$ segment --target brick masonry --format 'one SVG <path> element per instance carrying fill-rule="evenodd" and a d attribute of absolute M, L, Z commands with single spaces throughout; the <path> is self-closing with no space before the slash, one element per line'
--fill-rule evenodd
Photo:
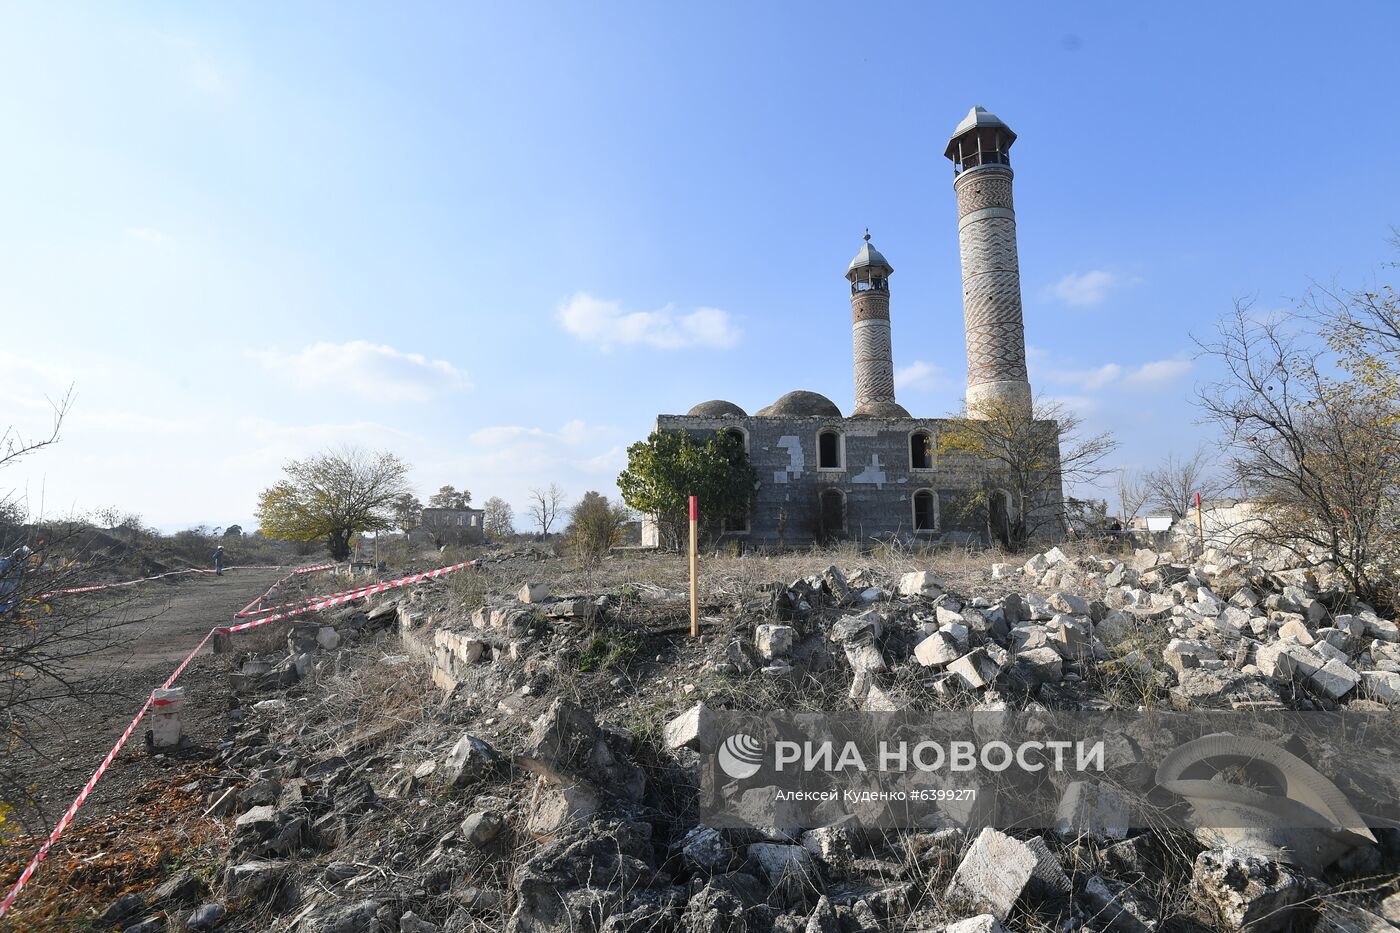
<path fill-rule="evenodd" d="M 937 437 L 952 422 L 947 419 L 798 416 L 703 417 L 684 415 L 660 415 L 657 420 L 658 430 L 683 430 L 702 438 L 727 428 L 743 433 L 758 478 L 747 532 L 728 532 L 724 537 L 743 540 L 756 547 L 803 546 L 827 538 L 865 543 L 893 538 L 949 543 L 989 543 L 986 509 L 970 507 L 969 499 L 984 483 L 985 471 L 976 459 L 966 454 L 936 456 Z M 924 488 L 937 495 L 938 520 L 935 530 L 915 532 L 913 495 Z M 818 468 L 818 434 L 831 429 L 839 433 L 843 455 L 839 469 Z M 821 526 L 821 494 L 830 489 L 842 496 L 845 528 L 834 531 Z M 911 435 L 919 431 L 929 432 L 934 452 L 933 469 L 917 470 L 911 466 Z M 1058 502 L 1045 502 L 1041 508 L 1058 508 Z"/>

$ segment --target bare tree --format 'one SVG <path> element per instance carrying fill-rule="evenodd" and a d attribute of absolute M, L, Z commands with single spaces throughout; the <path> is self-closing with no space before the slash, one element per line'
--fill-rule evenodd
<path fill-rule="evenodd" d="M 530 490 L 531 502 L 528 512 L 540 529 L 542 534 L 547 537 L 552 526 L 562 511 L 566 493 L 552 482 L 547 488 L 534 487 Z"/>
<path fill-rule="evenodd" d="M 1132 522 L 1139 514 L 1147 503 L 1150 493 L 1142 471 L 1132 468 L 1123 468 L 1118 471 L 1117 488 L 1121 519 L 1125 526 Z"/>
<path fill-rule="evenodd" d="M 1069 525 L 1068 492 L 1077 485 L 1093 482 L 1109 471 L 1099 465 L 1118 445 L 1110 434 L 1082 435 L 1082 420 L 1062 404 L 1038 399 L 1029 411 L 1013 403 L 984 403 L 978 407 L 978 418 L 959 417 L 938 434 L 939 456 L 962 456 L 987 478 L 982 488 L 964 501 L 963 509 L 979 511 L 985 516 L 991 536 L 1010 551 L 1018 551 L 1049 529 L 1064 530 Z"/>
<path fill-rule="evenodd" d="M 1250 315 L 1248 304 L 1238 303 L 1233 315 L 1218 324 L 1216 340 L 1200 343 L 1202 353 L 1221 364 L 1226 375 L 1200 390 L 1199 403 L 1208 419 L 1222 430 L 1231 479 L 1250 490 L 1258 515 L 1236 529 L 1236 542 L 1280 548 L 1308 561 L 1333 562 L 1360 598 L 1383 601 L 1393 597 L 1394 569 L 1387 564 L 1399 541 L 1396 507 L 1398 487 L 1393 465 L 1400 461 L 1396 402 L 1369 392 L 1363 382 L 1334 380 L 1322 350 L 1305 345 L 1276 321 L 1258 321 Z"/>
<path fill-rule="evenodd" d="M 34 793 L 43 783 L 36 780 L 36 766 L 54 765 L 68 743 L 61 739 L 69 723 L 90 718 L 90 707 L 115 696 L 111 676 L 90 661 L 93 654 L 126 641 L 126 629 L 143 621 L 121 611 L 120 601 L 86 599 L 63 592 L 93 583 L 107 569 L 92 560 L 86 527 L 77 520 L 45 525 L 41 516 L 31 522 L 16 490 L 0 492 L 0 509 L 14 521 L 0 522 L 0 824 L 12 817 L 29 828 L 37 828 L 36 818 L 48 819 Z M 53 405 L 52 429 L 40 436 L 24 436 L 11 427 L 0 433 L 0 468 L 55 444 L 73 399 L 71 390 Z M 0 861 L 10 854 L 3 851 L 8 835 L 0 832 Z"/>
<path fill-rule="evenodd" d="M 489 537 L 496 538 L 507 538 L 515 534 L 513 507 L 502 498 L 493 496 L 487 499 L 484 504 L 484 530 Z"/>
<path fill-rule="evenodd" d="M 1180 519 L 1190 514 L 1193 508 L 1195 494 L 1199 493 L 1202 498 L 1209 498 L 1219 493 L 1221 486 L 1212 476 L 1211 464 L 1204 449 L 1198 449 L 1190 458 L 1178 458 L 1176 454 L 1170 454 L 1164 462 L 1157 467 L 1147 471 L 1144 477 L 1147 495 L 1147 504 L 1166 511 L 1175 519 Z"/>

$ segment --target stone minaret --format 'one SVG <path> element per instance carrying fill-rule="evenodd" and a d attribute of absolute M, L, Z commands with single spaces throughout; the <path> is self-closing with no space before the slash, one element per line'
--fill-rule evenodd
<path fill-rule="evenodd" d="M 871 245 L 868 229 L 864 237 L 865 242 L 849 266 L 846 275 L 851 284 L 855 385 L 855 407 L 852 417 L 909 417 L 908 412 L 896 402 L 891 347 L 890 307 L 888 277 L 894 271 L 883 255 Z"/>
<path fill-rule="evenodd" d="M 1025 358 L 1025 346 L 1009 151 L 1017 135 L 997 117 L 978 105 L 957 125 L 944 155 L 954 162 L 962 277 L 968 376 L 966 398 L 968 413 L 972 417 L 992 406 L 1029 413 L 1032 405 Z"/>

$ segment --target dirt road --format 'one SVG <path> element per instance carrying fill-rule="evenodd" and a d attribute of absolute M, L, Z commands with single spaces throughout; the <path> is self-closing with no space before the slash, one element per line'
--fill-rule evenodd
<path fill-rule="evenodd" d="M 20 749 L 14 756 L 34 777 L 33 794 L 37 808 L 23 815 L 47 829 L 75 796 L 149 695 L 213 626 L 231 621 L 233 615 L 275 582 L 286 571 L 233 569 L 222 576 L 192 575 L 139 585 L 103 615 L 105 619 L 130 623 L 118 645 L 84 659 L 74 673 L 85 686 L 102 686 L 106 698 L 98 701 L 56 700 L 45 710 L 48 720 L 33 735 L 37 749 Z M 222 734 L 222 702 L 228 693 L 207 648 L 176 684 L 187 689 L 186 733 L 199 745 L 215 747 Z M 76 823 L 122 809 L 125 791 L 158 773 L 165 763 L 145 756 L 142 739 L 144 728 L 139 726 L 122 755 L 116 760 L 79 815 Z M 67 598 L 96 599 L 98 593 Z"/>

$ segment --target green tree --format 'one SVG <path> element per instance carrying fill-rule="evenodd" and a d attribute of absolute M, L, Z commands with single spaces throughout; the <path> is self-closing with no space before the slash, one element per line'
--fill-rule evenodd
<path fill-rule="evenodd" d="M 351 552 L 351 540 L 356 533 L 391 529 L 394 524 L 394 503 L 408 491 L 406 479 L 409 467 L 391 452 L 370 452 L 349 446 L 302 460 L 290 460 L 284 467 L 285 478 L 260 493 L 257 514 L 262 534 L 270 538 L 307 542 L 323 538 L 333 559 L 344 560 Z"/>
<path fill-rule="evenodd" d="M 750 463 L 741 437 L 723 431 L 705 439 L 698 439 L 687 432 L 659 430 L 628 448 L 628 465 L 617 479 L 625 504 L 640 513 L 653 516 L 662 535 L 662 546 L 679 548 L 688 519 L 688 496 L 695 495 L 699 498 L 703 530 L 708 534 L 718 527 L 722 518 L 741 516 L 747 511 L 757 479 L 756 472 Z"/>
<path fill-rule="evenodd" d="M 243 531 L 241 525 L 235 523 L 229 526 L 224 531 L 222 536 L 226 539 L 237 539 L 243 537 Z"/>
<path fill-rule="evenodd" d="M 420 525 L 423 505 L 416 495 L 406 492 L 396 498 L 393 505 L 394 525 L 401 531 L 407 533 Z"/>
<path fill-rule="evenodd" d="M 591 566 L 607 554 L 610 549 L 621 541 L 623 528 L 631 518 L 631 512 L 623 505 L 610 502 L 603 494 L 589 490 L 571 510 L 572 521 L 566 533 L 569 543 L 583 564 Z"/>
<path fill-rule="evenodd" d="M 471 493 L 465 489 L 458 491 L 453 485 L 445 485 L 429 498 L 428 506 L 432 508 L 463 509 L 467 507 L 471 500 Z"/>

